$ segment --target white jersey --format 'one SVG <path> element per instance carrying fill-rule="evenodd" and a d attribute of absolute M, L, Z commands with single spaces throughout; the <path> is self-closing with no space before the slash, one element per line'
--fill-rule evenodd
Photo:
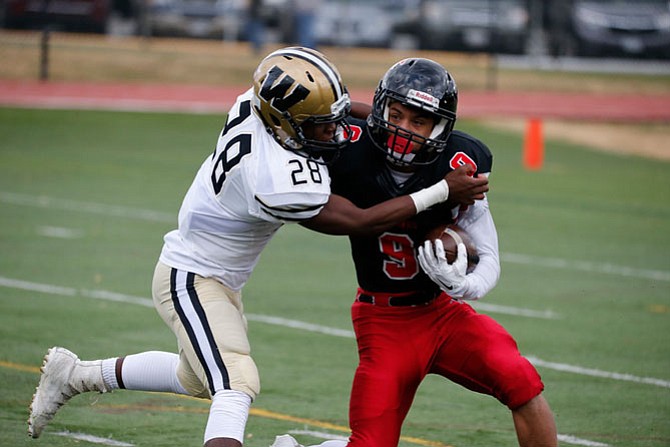
<path fill-rule="evenodd" d="M 260 253 L 278 229 L 286 222 L 296 222 L 316 216 L 328 200 L 330 193 L 330 177 L 325 166 L 281 147 L 266 130 L 257 114 L 252 109 L 252 89 L 239 96 L 231 109 L 214 153 L 204 161 L 184 199 L 178 216 L 178 228 L 165 235 L 160 261 L 172 267 L 192 272 L 205 277 L 214 277 L 233 290 L 239 290 L 244 286 L 260 257 Z"/>

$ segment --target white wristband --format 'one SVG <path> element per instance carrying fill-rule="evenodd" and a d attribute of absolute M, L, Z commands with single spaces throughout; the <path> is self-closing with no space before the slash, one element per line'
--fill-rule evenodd
<path fill-rule="evenodd" d="M 443 180 L 427 188 L 425 188 L 409 195 L 416 207 L 417 213 L 419 213 L 438 203 L 446 201 L 449 195 L 449 187 L 446 180 Z"/>

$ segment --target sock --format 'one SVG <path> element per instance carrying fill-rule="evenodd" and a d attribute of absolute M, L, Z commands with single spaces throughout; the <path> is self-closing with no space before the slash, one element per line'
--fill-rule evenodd
<path fill-rule="evenodd" d="M 132 390 L 162 392 L 189 395 L 179 382 L 176 373 L 179 358 L 178 354 L 155 351 L 150 351 L 142 353 L 130 355 L 124 358 L 121 374 L 122 381 L 125 389 Z M 116 358 L 103 360 L 102 366 L 104 382 L 112 389 L 120 389 L 119 384 L 116 378 Z"/>
<path fill-rule="evenodd" d="M 212 439 L 219 438 L 230 438 L 235 439 L 242 443 L 244 442 L 244 433 L 251 403 L 251 397 L 242 392 L 230 390 L 220 390 L 213 396 L 204 437 L 204 443 Z"/>
<path fill-rule="evenodd" d="M 115 367 L 118 357 L 113 357 L 115 358 L 104 359 L 101 364 L 103 380 L 104 384 L 111 390 L 115 390 L 120 388 L 116 378 Z"/>

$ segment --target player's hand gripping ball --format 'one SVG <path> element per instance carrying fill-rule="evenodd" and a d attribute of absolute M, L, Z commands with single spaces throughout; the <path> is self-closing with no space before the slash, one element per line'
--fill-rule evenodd
<path fill-rule="evenodd" d="M 466 272 L 469 273 L 475 268 L 479 261 L 479 256 L 476 248 L 470 237 L 465 230 L 455 224 L 441 225 L 431 230 L 427 233 L 426 240 L 434 241 L 440 239 L 444 247 L 447 261 L 450 265 L 454 262 L 457 256 L 457 247 L 459 243 L 463 243 L 466 249 L 468 262 Z"/>

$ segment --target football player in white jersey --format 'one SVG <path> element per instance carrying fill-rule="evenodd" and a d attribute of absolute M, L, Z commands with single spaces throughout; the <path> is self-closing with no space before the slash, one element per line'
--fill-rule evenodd
<path fill-rule="evenodd" d="M 402 196 L 367 209 L 359 209 L 346 199 L 330 194 L 330 179 L 327 166 L 348 144 L 352 132 L 345 119 L 351 110 L 351 102 L 337 69 L 318 51 L 299 47 L 288 47 L 273 52 L 260 63 L 253 76 L 253 87 L 238 97 L 228 116 L 214 153 L 204 161 L 184 199 L 178 216 L 178 228 L 165 235 L 163 248 L 153 277 L 152 294 L 158 312 L 177 337 L 179 354 L 153 351 L 94 361 L 81 361 L 72 351 L 59 347 L 50 348 L 46 355 L 39 384 L 33 397 L 28 425 L 29 434 L 37 439 L 61 406 L 77 394 L 88 391 L 108 392 L 117 389 L 168 392 L 212 399 L 204 436 L 205 447 L 240 447 L 243 443 L 245 427 L 251 403 L 260 391 L 259 375 L 251 355 L 240 292 L 258 261 L 262 250 L 281 226 L 290 222 L 298 222 L 312 229 L 331 234 L 353 234 L 378 231 L 445 200 L 467 203 L 483 198 L 489 186 L 485 178 L 473 178 L 462 168 L 434 185 L 407 196 Z"/>

